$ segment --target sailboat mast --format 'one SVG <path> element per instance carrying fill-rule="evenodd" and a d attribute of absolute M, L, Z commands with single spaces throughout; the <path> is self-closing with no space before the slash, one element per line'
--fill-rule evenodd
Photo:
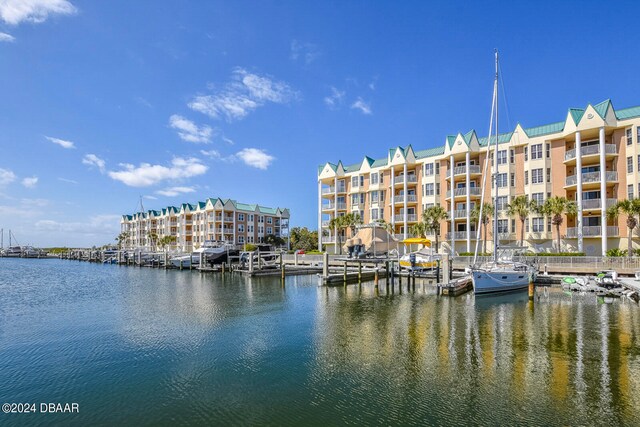
<path fill-rule="evenodd" d="M 498 52 L 496 48 L 495 55 L 495 80 L 494 84 L 495 104 L 495 117 L 496 121 L 495 132 L 495 142 L 493 160 L 494 158 L 494 169 L 493 173 L 494 179 L 494 206 L 493 225 L 494 261 L 497 262 L 498 258 L 498 222 L 497 218 L 498 212 L 498 208 L 497 204 L 498 200 L 498 157 L 497 159 L 499 129 L 498 122 L 498 77 L 499 79 L 498 70 Z"/>

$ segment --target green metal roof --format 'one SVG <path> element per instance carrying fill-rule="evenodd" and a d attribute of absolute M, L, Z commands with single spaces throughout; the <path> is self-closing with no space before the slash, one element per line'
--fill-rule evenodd
<path fill-rule="evenodd" d="M 444 154 L 444 148 L 445 147 L 441 146 L 439 147 L 435 147 L 428 149 L 417 151 L 415 154 L 417 159 L 419 159 L 431 157 Z"/>
<path fill-rule="evenodd" d="M 372 168 L 380 167 L 382 166 L 386 166 L 388 163 L 388 159 L 386 158 L 382 159 L 376 159 L 371 165 Z"/>
<path fill-rule="evenodd" d="M 578 124 L 583 116 L 585 111 L 584 109 L 571 108 L 570 107 L 569 112 L 575 124 L 578 125 Z"/>
<path fill-rule="evenodd" d="M 502 144 L 507 143 L 510 141 L 513 134 L 513 132 L 509 132 L 507 133 L 503 133 L 498 135 L 498 144 Z M 490 142 L 492 145 L 495 141 L 495 135 L 492 135 L 489 143 L 489 138 L 485 137 L 479 138 L 478 141 L 480 146 L 487 146 Z"/>
<path fill-rule="evenodd" d="M 455 135 L 448 135 L 446 138 L 448 144 L 450 149 L 453 148 L 454 143 L 457 136 Z"/>
<path fill-rule="evenodd" d="M 600 116 L 600 117 L 604 119 L 609 108 L 613 106 L 612 105 L 610 98 L 606 100 L 593 106 L 593 107 Z"/>
<path fill-rule="evenodd" d="M 475 130 L 470 130 L 470 131 L 463 135 L 463 139 L 466 143 L 469 146 L 473 135 L 475 134 Z"/>
<path fill-rule="evenodd" d="M 565 121 L 561 121 L 563 122 L 558 122 L 544 125 L 525 129 L 524 130 L 528 137 L 530 138 L 539 136 L 561 132 L 564 128 Z"/>
<path fill-rule="evenodd" d="M 637 107 L 632 107 L 615 111 L 617 119 L 622 120 L 628 119 L 636 117 L 640 117 L 640 106 L 635 106 Z"/>
<path fill-rule="evenodd" d="M 272 215 L 276 215 L 277 213 L 277 209 L 275 208 L 271 208 L 260 206 L 258 206 L 258 208 L 259 212 Z"/>

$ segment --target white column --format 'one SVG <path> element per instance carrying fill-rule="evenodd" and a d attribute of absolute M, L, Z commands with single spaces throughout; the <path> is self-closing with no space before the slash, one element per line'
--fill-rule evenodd
<path fill-rule="evenodd" d="M 318 180 L 318 251 L 322 251 L 322 193 L 321 195 L 322 184 L 320 180 Z M 280 227 L 282 232 L 282 221 Z"/>
<path fill-rule="evenodd" d="M 338 180 L 336 175 L 334 178 L 334 213 L 333 218 L 337 218 L 338 214 L 337 197 L 338 192 L 337 189 Z M 334 241 L 334 253 L 336 253 L 337 245 L 337 235 L 338 231 L 336 226 L 333 231 Z M 331 236 L 331 231 L 329 233 Z"/>
<path fill-rule="evenodd" d="M 605 145 L 605 130 L 603 126 L 599 130 L 600 165 L 601 202 L 601 226 L 602 256 L 606 256 L 607 246 L 607 232 L 606 209 L 606 168 Z"/>
<path fill-rule="evenodd" d="M 470 153 L 471 152 L 467 151 L 465 161 L 466 159 L 466 206 L 467 210 L 466 227 L 467 252 L 471 252 L 471 238 L 470 223 L 471 225 L 470 218 Z"/>
<path fill-rule="evenodd" d="M 454 157 L 452 154 L 450 157 L 450 174 L 451 196 L 451 211 L 450 215 L 451 233 L 450 238 L 451 236 L 451 255 L 454 256 L 455 254 L 455 217 L 454 219 L 455 213 L 455 196 L 454 173 Z"/>
<path fill-rule="evenodd" d="M 233 211 L 233 244 L 235 245 L 237 242 L 237 238 L 236 234 L 237 230 L 236 223 L 237 212 L 235 211 Z"/>
<path fill-rule="evenodd" d="M 221 223 L 222 241 L 224 242 L 226 241 L 224 225 L 225 225 L 225 214 L 224 207 L 222 207 L 221 218 Z"/>
<path fill-rule="evenodd" d="M 583 252 L 583 217 L 582 194 L 582 175 L 581 171 L 582 167 L 581 152 L 581 134 L 577 130 L 575 138 L 576 167 L 577 185 L 577 211 L 578 209 L 577 219 L 578 252 Z"/>
<path fill-rule="evenodd" d="M 403 195 L 404 193 L 403 202 L 403 212 L 404 232 L 403 237 L 405 240 L 408 236 L 408 211 L 407 194 L 408 190 L 407 175 L 407 164 L 405 163 L 403 167 L 403 173 L 404 177 L 403 184 Z"/>
<path fill-rule="evenodd" d="M 391 209 L 391 216 L 392 234 L 395 234 L 395 173 L 393 165 L 390 170 L 391 172 L 391 185 L 390 183 L 391 188 L 390 193 L 391 193 L 390 197 Z"/>

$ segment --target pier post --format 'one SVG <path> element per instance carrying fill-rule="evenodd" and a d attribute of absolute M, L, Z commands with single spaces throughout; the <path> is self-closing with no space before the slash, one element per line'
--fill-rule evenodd
<path fill-rule="evenodd" d="M 344 264 L 343 277 L 344 284 L 346 285 L 347 281 L 347 263 L 345 260 Z"/>
<path fill-rule="evenodd" d="M 534 285 L 533 279 L 532 275 L 530 275 L 529 280 L 528 293 L 528 297 L 530 301 L 534 301 L 535 290 Z"/>
<path fill-rule="evenodd" d="M 168 258 L 168 254 L 166 251 L 164 254 L 164 266 L 165 270 L 168 269 L 168 265 L 169 263 Z"/>
<path fill-rule="evenodd" d="M 193 267 L 193 257 L 191 253 L 189 256 L 189 271 L 191 271 Z"/>
<path fill-rule="evenodd" d="M 199 254 L 199 266 L 200 272 L 203 272 L 204 260 L 204 254 L 205 253 L 201 252 Z"/>
<path fill-rule="evenodd" d="M 253 274 L 254 267 L 253 258 L 253 252 L 249 253 L 249 273 L 252 274 Z"/>
<path fill-rule="evenodd" d="M 329 273 L 329 259 L 328 252 L 324 252 L 323 255 L 323 277 L 326 278 L 328 277 Z"/>
<path fill-rule="evenodd" d="M 442 261 L 443 279 L 442 283 L 446 285 L 450 283 L 451 279 L 450 274 L 450 262 L 449 255 L 445 254 L 443 257 Z"/>
<path fill-rule="evenodd" d="M 375 288 L 378 288 L 379 282 L 379 272 L 377 266 L 374 271 L 374 280 Z"/>
<path fill-rule="evenodd" d="M 180 259 L 179 264 L 179 270 L 182 271 L 183 269 L 183 261 L 184 260 Z"/>
<path fill-rule="evenodd" d="M 298 264 L 298 253 L 297 249 L 294 253 L 294 265 L 297 266 Z"/>
<path fill-rule="evenodd" d="M 280 257 L 280 264 L 281 274 L 281 278 L 284 282 L 285 276 L 285 267 L 283 258 L 283 254 L 281 252 Z"/>
<path fill-rule="evenodd" d="M 222 262 L 221 267 L 221 271 L 224 275 L 225 271 L 226 262 Z"/>
<path fill-rule="evenodd" d="M 385 277 L 386 286 L 390 285 L 389 284 L 390 273 L 389 268 L 390 263 L 389 261 L 385 261 L 385 267 L 386 279 Z"/>
<path fill-rule="evenodd" d="M 360 261 L 358 264 L 358 282 L 360 283 L 362 279 L 362 264 Z M 376 268 L 376 274 L 377 272 L 377 266 Z"/>

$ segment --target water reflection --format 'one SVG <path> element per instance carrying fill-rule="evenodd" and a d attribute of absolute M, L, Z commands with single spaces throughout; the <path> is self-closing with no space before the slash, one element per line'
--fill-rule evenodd
<path fill-rule="evenodd" d="M 491 297 L 475 297 L 470 294 L 457 298 L 425 296 L 416 291 L 409 296 L 382 292 L 379 297 L 374 297 L 374 286 L 368 285 L 343 288 L 322 288 L 317 291 L 321 310 L 317 310 L 314 333 L 317 357 L 310 385 L 319 392 L 347 377 L 362 384 L 349 384 L 365 397 L 367 389 L 383 387 L 383 392 L 373 402 L 390 405 L 389 396 L 402 396 L 402 403 L 419 411 L 423 405 L 450 413 L 465 412 L 475 417 L 513 423 L 513 411 L 524 417 L 521 421 L 581 423 L 640 422 L 640 418 L 630 410 L 639 403 L 640 358 L 638 352 L 638 306 L 623 300 L 608 304 L 599 303 L 594 295 L 567 295 L 556 289 L 539 290 L 532 308 L 525 293 Z"/>

